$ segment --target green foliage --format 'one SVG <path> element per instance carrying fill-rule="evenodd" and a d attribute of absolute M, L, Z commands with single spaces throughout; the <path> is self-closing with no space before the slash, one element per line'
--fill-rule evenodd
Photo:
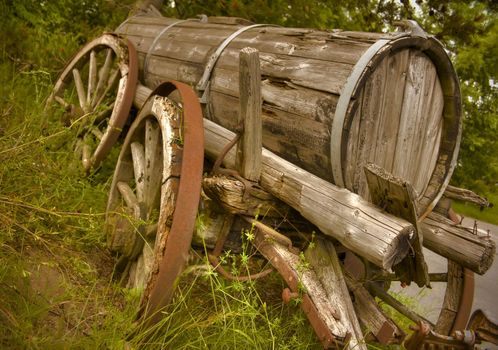
<path fill-rule="evenodd" d="M 11 60 L 26 69 L 35 69 L 41 67 L 51 72 L 62 68 L 70 56 L 86 42 L 95 37 L 101 35 L 103 31 L 111 31 L 125 19 L 134 1 L 130 0 L 117 2 L 101 0 L 64 0 L 46 1 L 24 0 L 14 1 L 0 0 L 0 12 L 2 16 L 0 23 L 0 32 L 2 36 L 0 41 L 1 61 Z"/>
<path fill-rule="evenodd" d="M 456 201 L 453 203 L 453 207 L 456 212 L 464 216 L 464 217 L 468 217 L 496 225 L 498 225 L 498 194 L 489 194 L 487 198 L 490 203 L 493 203 L 493 207 L 482 210 L 476 206 L 468 203 L 463 203 Z"/>
<path fill-rule="evenodd" d="M 322 0 L 312 2 L 300 0 L 285 1 L 281 0 L 275 1 L 259 0 L 255 1 L 239 0 L 212 0 L 206 1 L 189 0 L 185 1 L 170 1 L 164 10 L 167 15 L 183 18 L 194 17 L 199 14 L 205 14 L 209 16 L 232 16 L 245 18 L 257 23 L 269 23 L 292 27 L 318 28 L 325 29 L 339 28 L 353 30 L 359 30 L 380 31 L 384 27 L 384 23 L 399 19 L 400 5 L 390 1 L 369 1 L 365 0 L 351 1 L 326 1 Z"/>

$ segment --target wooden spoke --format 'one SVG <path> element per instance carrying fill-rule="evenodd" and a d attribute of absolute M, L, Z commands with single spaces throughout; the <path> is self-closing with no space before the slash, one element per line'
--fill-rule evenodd
<path fill-rule="evenodd" d="M 117 185 L 116 185 L 119 191 L 127 206 L 127 207 L 131 208 L 135 208 L 138 204 L 138 200 L 130 186 L 125 182 L 118 182 Z"/>
<path fill-rule="evenodd" d="M 93 127 L 91 128 L 91 132 L 98 140 L 102 140 L 103 136 L 103 134 L 97 127 Z"/>
<path fill-rule="evenodd" d="M 160 132 L 160 128 L 155 120 L 147 119 L 145 125 L 145 173 L 144 196 L 144 200 L 149 211 L 154 207 L 154 203 L 158 200 L 159 190 L 162 178 L 162 152 Z"/>
<path fill-rule="evenodd" d="M 85 91 L 84 87 L 79 70 L 75 68 L 75 69 L 72 70 L 74 80 L 77 92 L 79 101 L 81 107 L 85 113 L 88 113 L 88 109 L 87 104 Z"/>
<path fill-rule="evenodd" d="M 89 64 L 89 74 L 88 78 L 87 95 L 86 100 L 88 104 L 89 109 L 92 110 L 94 106 L 91 106 L 91 100 L 93 96 L 96 87 L 97 81 L 97 62 L 96 53 L 93 49 L 90 53 Z"/>
<path fill-rule="evenodd" d="M 100 105 L 103 101 L 105 97 L 117 82 L 120 76 L 120 72 L 118 69 L 114 69 L 111 74 L 107 82 L 107 84 L 103 92 L 97 97 L 96 102 L 97 100 L 96 105 Z"/>
<path fill-rule="evenodd" d="M 92 154 L 91 147 L 89 144 L 83 141 L 82 150 L 82 161 L 84 169 L 88 171 L 90 169 L 91 165 L 91 158 Z"/>
<path fill-rule="evenodd" d="M 106 59 L 102 67 L 99 71 L 98 75 L 99 79 L 96 87 L 95 92 L 92 98 L 91 105 L 93 109 L 97 105 L 97 101 L 103 92 L 106 86 L 108 80 L 112 62 L 113 52 L 111 49 L 107 49 Z"/>
<path fill-rule="evenodd" d="M 402 314 L 417 324 L 421 322 L 425 322 L 433 327 L 434 327 L 434 324 L 425 318 L 419 315 L 411 310 L 385 291 L 384 289 L 380 287 L 375 283 L 367 282 L 365 285 L 372 294 L 376 296 Z"/>
<path fill-rule="evenodd" d="M 54 100 L 60 104 L 65 108 L 68 108 L 69 106 L 69 105 L 63 98 L 59 96 L 55 96 L 54 99 Z"/>
<path fill-rule="evenodd" d="M 144 288 L 150 272 L 153 266 L 154 258 L 153 246 L 147 243 L 146 243 L 143 248 L 142 254 L 138 258 L 132 265 L 130 269 L 129 279 L 127 286 L 129 288 Z"/>
<path fill-rule="evenodd" d="M 448 282 L 448 274 L 446 273 L 429 273 L 429 277 L 431 282 Z"/>
<path fill-rule="evenodd" d="M 144 193 L 145 181 L 145 160 L 144 147 L 141 143 L 137 142 L 133 142 L 130 146 L 132 155 L 134 172 L 136 189 L 137 197 L 139 202 L 144 202 L 145 196 L 144 198 L 145 191 Z"/>

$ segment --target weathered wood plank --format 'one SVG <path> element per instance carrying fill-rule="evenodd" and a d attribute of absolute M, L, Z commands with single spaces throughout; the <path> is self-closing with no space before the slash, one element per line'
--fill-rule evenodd
<path fill-rule="evenodd" d="M 417 165 L 424 169 L 434 169 L 438 154 L 437 153 L 441 137 L 441 133 L 443 126 L 443 103 L 444 101 L 442 89 L 435 68 L 427 58 L 425 65 L 426 79 L 424 87 L 424 96 L 427 96 L 421 110 L 421 116 L 422 122 L 420 122 L 416 137 L 419 141 L 417 144 L 417 153 L 414 159 Z M 430 179 L 431 172 L 421 172 L 414 168 L 413 185 L 419 195 L 423 193 Z"/>
<path fill-rule="evenodd" d="M 369 187 L 366 181 L 361 179 L 365 177 L 363 169 L 375 156 L 375 146 L 378 141 L 377 136 L 380 122 L 383 118 L 384 110 L 383 98 L 386 81 L 388 60 L 383 60 L 372 75 L 365 85 L 364 94 L 362 103 L 360 127 L 361 132 L 359 150 L 357 157 L 355 171 L 355 177 L 359 177 L 357 193 L 368 200 L 369 196 Z"/>
<path fill-rule="evenodd" d="M 444 196 L 447 198 L 458 200 L 474 204 L 481 207 L 489 207 L 494 206 L 487 199 L 479 195 L 472 191 L 467 189 L 459 188 L 452 186 L 447 186 Z"/>
<path fill-rule="evenodd" d="M 230 44 L 230 48 L 239 50 L 248 46 L 256 47 L 261 52 L 287 55 L 299 58 L 309 58 L 350 64 L 356 62 L 371 43 L 357 42 L 351 40 L 351 38 L 331 37 L 328 33 L 319 31 L 309 31 L 304 34 L 302 30 L 298 30 L 296 35 L 282 35 L 289 30 L 272 27 L 266 28 L 257 28 L 240 35 Z M 220 45 L 220 38 L 224 39 L 240 27 L 230 26 L 201 26 L 194 22 L 188 22 L 173 27 L 158 40 L 158 48 L 153 51 L 158 54 L 166 53 L 169 43 L 176 44 L 180 41 L 189 44 L 197 44 L 201 38 L 204 45 L 216 46 Z M 155 26 L 151 23 L 136 23 L 133 18 L 120 30 L 136 36 L 139 32 L 141 37 L 147 38 L 151 42 L 140 46 L 148 48 L 155 37 L 165 26 L 172 23 L 164 19 L 164 26 Z"/>
<path fill-rule="evenodd" d="M 381 121 L 378 129 L 379 131 L 373 159 L 370 158 L 372 162 L 382 167 L 388 171 L 392 172 L 395 151 L 402 104 L 406 79 L 406 74 L 410 56 L 410 50 L 403 50 L 392 54 L 388 58 L 388 65 L 386 74 L 384 77 L 385 81 L 384 90 L 382 95 L 384 112 L 380 115 Z"/>
<path fill-rule="evenodd" d="M 337 305 L 339 295 L 333 294 L 327 294 L 314 271 L 303 267 L 303 263 L 299 256 L 286 245 L 265 234 L 262 230 L 256 228 L 255 232 L 254 245 L 261 253 L 283 277 L 292 292 L 297 294 L 301 299 L 301 307 L 307 316 L 314 329 L 325 348 L 329 348 L 338 342 L 347 345 L 349 349 L 352 349 L 348 343 L 360 349 L 366 349 L 366 346 L 353 339 L 351 331 L 347 313 L 342 313 L 346 310 L 338 310 Z M 335 304 L 329 300 L 334 299 Z M 361 329 L 359 333 L 361 336 Z"/>
<path fill-rule="evenodd" d="M 262 105 L 261 94 L 261 76 L 259 64 L 259 54 L 257 50 L 252 48 L 245 48 L 240 51 L 239 87 L 240 95 L 240 102 L 239 125 L 243 125 L 243 133 L 237 145 L 236 168 L 243 177 L 248 180 L 258 182 L 261 172 L 262 138 L 261 105 Z"/>
<path fill-rule="evenodd" d="M 353 305 L 365 335 L 372 334 L 378 342 L 384 345 L 391 343 L 401 343 L 406 334 L 399 328 L 393 320 L 389 318 L 379 305 L 374 298 L 363 285 L 357 282 L 351 277 L 346 274 L 346 281 L 349 291 L 353 294 L 354 298 Z"/>

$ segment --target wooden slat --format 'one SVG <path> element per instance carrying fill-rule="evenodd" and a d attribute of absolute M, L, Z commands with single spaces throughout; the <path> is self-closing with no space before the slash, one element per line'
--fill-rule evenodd
<path fill-rule="evenodd" d="M 383 113 L 379 116 L 382 120 L 378 130 L 380 131 L 378 135 L 374 154 L 374 158 L 369 160 L 392 173 L 394 158 L 394 152 L 396 148 L 396 142 L 398 135 L 398 129 L 406 79 L 406 73 L 409 61 L 409 50 L 403 50 L 389 56 L 388 61 L 388 69 L 384 77 L 385 81 L 384 89 L 382 98 L 383 100 Z"/>
<path fill-rule="evenodd" d="M 426 75 L 420 73 L 424 71 L 426 57 L 413 51 L 410 54 L 410 61 L 407 72 L 407 78 L 405 86 L 403 104 L 400 119 L 400 121 L 392 174 L 408 181 L 412 181 L 413 177 L 412 171 L 417 168 L 414 157 L 416 151 L 417 143 L 421 141 L 415 138 L 419 126 L 420 116 L 420 111 L 424 103 L 429 102 L 424 99 L 423 92 L 423 88 Z"/>
<path fill-rule="evenodd" d="M 132 142 L 130 146 L 133 162 L 134 174 L 136 191 L 136 195 L 139 202 L 144 202 L 145 198 L 145 163 L 146 165 L 144 145 L 138 142 Z"/>

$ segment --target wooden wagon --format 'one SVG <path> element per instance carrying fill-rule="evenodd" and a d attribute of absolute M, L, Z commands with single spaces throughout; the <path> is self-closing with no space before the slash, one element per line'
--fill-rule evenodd
<path fill-rule="evenodd" d="M 403 21 L 398 32 L 385 34 L 286 28 L 250 23 L 244 19 L 201 16 L 197 19 L 179 20 L 154 15 L 154 11 L 128 18 L 113 34 L 106 34 L 86 45 L 65 67 L 48 102 L 63 106 L 67 122 L 85 119 L 76 147 L 87 173 L 98 167 L 125 129 L 126 133 L 113 178 L 106 221 L 109 247 L 120 255 L 117 266 L 129 286 L 144 288 L 140 316 L 154 324 L 171 300 L 176 280 L 185 266 L 193 239 L 201 239 L 214 250 L 208 259 L 223 276 L 233 279 L 259 279 L 270 271 L 247 276 L 233 276 L 221 267 L 218 257 L 226 245 L 237 244 L 235 237 L 246 224 L 254 233 L 253 245 L 283 277 L 289 288 L 283 291 L 284 301 L 300 296 L 302 307 L 324 347 L 366 348 L 363 340 L 369 337 L 383 344 L 401 342 L 406 335 L 381 309 L 374 298 L 381 299 L 417 324 L 418 330 L 404 345 L 414 349 L 441 343 L 456 349 L 470 347 L 474 344 L 462 335 L 470 315 L 473 292 L 473 273 L 484 274 L 492 263 L 496 246 L 487 236 L 452 222 L 449 198 L 459 192 L 447 186 L 456 163 L 461 134 L 460 92 L 457 77 L 442 45 L 413 22 Z M 393 281 L 430 287 L 431 283 L 446 283 L 446 294 L 437 322 L 430 322 L 387 293 Z M 320 231 L 312 247 L 304 248 L 282 228 L 276 231 L 270 223 L 283 216 L 289 222 L 304 222 Z M 426 266 L 422 245 L 449 260 L 447 273 L 432 273 Z M 493 334 L 492 324 L 474 323 L 474 335 Z M 199 212 L 209 218 L 201 228 L 193 225 Z M 311 268 L 299 268 L 301 248 Z M 470 192 L 471 201 L 483 200 Z"/>

